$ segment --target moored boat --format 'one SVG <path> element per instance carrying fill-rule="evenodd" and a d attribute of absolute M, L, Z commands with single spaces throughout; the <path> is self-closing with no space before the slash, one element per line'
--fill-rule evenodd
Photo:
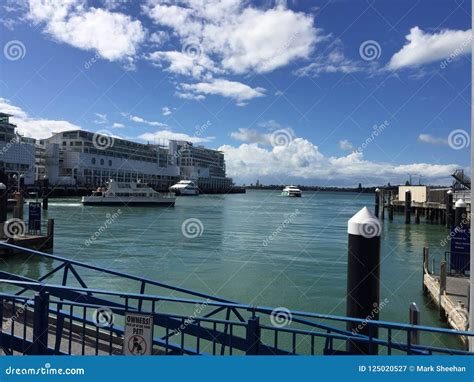
<path fill-rule="evenodd" d="M 107 187 L 100 187 L 89 196 L 82 197 L 82 204 L 86 206 L 118 206 L 122 205 L 129 206 L 174 206 L 176 198 L 171 196 L 165 196 L 157 192 L 147 185 L 139 182 L 132 182 L 128 183 L 116 182 L 111 180 L 107 183 Z"/>
<path fill-rule="evenodd" d="M 178 196 L 194 196 L 199 195 L 199 189 L 193 181 L 189 180 L 182 180 L 170 187 L 169 190 Z"/>

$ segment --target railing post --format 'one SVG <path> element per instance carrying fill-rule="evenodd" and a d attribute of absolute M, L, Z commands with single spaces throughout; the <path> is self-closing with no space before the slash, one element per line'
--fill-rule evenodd
<path fill-rule="evenodd" d="M 259 317 L 252 317 L 247 321 L 246 332 L 246 341 L 247 345 L 246 346 L 247 350 L 246 351 L 246 355 L 259 355 L 259 345 L 261 340 L 260 337 L 260 332 Z"/>
<path fill-rule="evenodd" d="M 49 302 L 49 293 L 41 291 L 35 295 L 34 300 L 33 330 L 33 334 L 32 355 L 46 355 L 48 350 L 48 324 Z"/>
<path fill-rule="evenodd" d="M 409 323 L 412 325 L 419 325 L 420 323 L 420 311 L 415 302 L 414 302 L 410 304 L 409 313 Z M 410 332 L 411 338 L 411 344 L 416 345 L 420 344 L 419 343 L 419 332 L 416 330 L 414 330 Z"/>

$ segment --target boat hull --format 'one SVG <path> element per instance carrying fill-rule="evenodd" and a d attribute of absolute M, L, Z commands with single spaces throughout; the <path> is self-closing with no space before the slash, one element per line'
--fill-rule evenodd
<path fill-rule="evenodd" d="M 288 193 L 284 192 L 283 191 L 282 196 L 289 197 L 300 197 L 302 196 L 301 193 L 297 194 L 293 193 Z"/>
<path fill-rule="evenodd" d="M 169 190 L 174 193 L 177 196 L 198 196 L 199 194 L 199 192 L 197 191 L 186 190 L 174 189 Z"/>
<path fill-rule="evenodd" d="M 96 197 L 92 196 L 90 197 L 83 197 L 81 202 L 85 206 L 117 206 L 152 207 L 160 207 L 162 206 L 167 207 L 175 205 L 175 198 L 161 198 L 153 200 L 148 199 L 128 198 L 118 198 Z"/>

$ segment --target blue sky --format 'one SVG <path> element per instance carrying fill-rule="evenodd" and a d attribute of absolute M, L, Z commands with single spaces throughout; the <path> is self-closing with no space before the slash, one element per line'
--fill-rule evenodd
<path fill-rule="evenodd" d="M 2 9 L 5 13 L 1 26 L 0 109 L 12 113 L 21 133 L 38 138 L 48 136 L 54 131 L 76 128 L 97 131 L 139 141 L 164 142 L 171 138 L 182 138 L 225 151 L 229 175 L 239 183 L 265 182 L 334 185 L 375 184 L 404 182 L 411 173 L 428 183 L 450 183 L 449 175 L 456 167 L 470 169 L 469 153 L 471 82 L 471 13 L 469 1 L 269 1 L 216 0 L 148 1 L 105 0 L 87 1 L 65 0 L 59 3 L 48 0 L 3 1 Z"/>

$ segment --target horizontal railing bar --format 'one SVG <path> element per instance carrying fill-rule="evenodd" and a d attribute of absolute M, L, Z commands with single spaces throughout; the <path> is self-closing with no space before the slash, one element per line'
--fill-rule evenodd
<path fill-rule="evenodd" d="M 64 262 L 100 272 L 131 279 L 137 281 L 144 282 L 153 285 L 196 296 L 207 298 L 212 298 L 212 300 L 232 303 L 232 301 L 203 293 L 194 291 L 184 288 L 174 286 L 153 280 L 132 275 L 124 272 L 120 272 L 108 269 L 101 268 L 97 266 L 92 265 L 75 260 L 61 257 L 56 255 L 45 253 L 31 249 L 17 246 L 3 242 L 0 242 L 0 246 L 25 252 L 35 255 L 55 260 Z"/>

